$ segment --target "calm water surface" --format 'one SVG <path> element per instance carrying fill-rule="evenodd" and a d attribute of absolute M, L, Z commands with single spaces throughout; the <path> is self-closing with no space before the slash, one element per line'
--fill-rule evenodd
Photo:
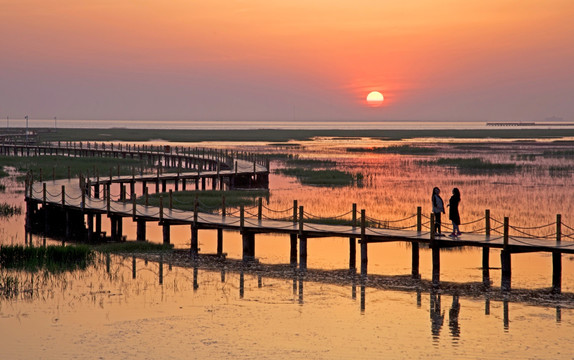
<path fill-rule="evenodd" d="M 289 262 L 289 240 L 288 236 L 256 235 L 256 256 L 262 264 L 284 269 L 272 274 L 251 269 L 239 270 L 230 264 L 220 269 L 160 263 L 154 258 L 135 260 L 136 278 L 132 257 L 101 257 L 89 270 L 55 275 L 9 273 L 18 276 L 26 291 L 13 298 L 0 298 L 0 358 L 13 359 L 45 358 L 129 359 L 234 358 L 312 359 L 383 358 L 516 358 L 571 359 L 573 354 L 574 304 L 567 300 L 505 301 L 496 288 L 500 285 L 499 251 L 490 251 L 493 293 L 453 294 L 447 290 L 432 293 L 409 286 L 401 287 L 401 278 L 410 274 L 410 248 L 401 243 L 372 244 L 369 248 L 369 274 L 396 279 L 397 287 L 365 287 L 341 270 L 348 267 L 348 238 L 309 239 L 308 276 L 302 277 L 280 266 Z M 574 226 L 573 158 L 556 155 L 572 147 L 567 143 L 464 142 L 464 144 L 425 139 L 410 141 L 416 146 L 437 148 L 439 153 L 427 156 L 347 152 L 347 147 L 377 147 L 402 144 L 363 139 L 320 139 L 279 149 L 261 143 L 239 144 L 208 144 L 204 146 L 231 146 L 248 151 L 289 152 L 297 156 L 336 161 L 338 169 L 363 175 L 363 186 L 332 188 L 303 186 L 295 179 L 276 174 L 270 176 L 271 193 L 265 205 L 271 209 L 288 209 L 295 198 L 309 213 L 332 217 L 350 211 L 354 202 L 371 217 L 387 222 L 411 216 L 419 205 L 425 214 L 430 212 L 430 190 L 439 185 L 446 202 L 454 185 L 462 191 L 461 215 L 463 223 L 482 218 L 487 208 L 496 220 L 509 215 L 511 223 L 543 236 L 553 231 L 537 226 L 552 223 L 559 212 L 565 225 Z M 551 287 L 551 257 L 547 254 L 514 254 L 512 260 L 512 287 L 518 291 L 544 289 Z M 481 283 L 481 250 L 466 249 L 441 252 L 441 281 L 457 283 Z M 522 167 L 512 171 L 465 172 L 455 168 L 422 164 L 440 157 L 478 157 L 497 163 L 517 163 Z M 2 243 L 25 243 L 23 216 L 0 220 Z M 224 247 L 230 262 L 241 258 L 242 246 L 240 234 L 226 231 Z M 563 255 L 563 292 L 574 293 L 574 262 L 570 256 Z M 172 227 L 172 242 L 181 250 L 189 247 L 189 227 Z M 200 230 L 201 253 L 216 253 L 216 232 Z M 2 201 L 22 205 L 21 188 L 11 183 Z M 421 248 L 421 277 L 427 281 L 431 274 L 431 253 Z M 161 242 L 161 228 L 148 224 L 148 240 Z M 129 239 L 135 239 L 135 226 L 125 219 L 124 230 Z M 331 271 L 327 281 L 312 275 L 319 270 Z M 479 230 L 483 225 L 476 223 L 464 225 L 462 231 Z M 272 161 L 273 170 L 287 165 L 281 161 Z M 45 240 L 34 235 L 32 241 L 39 245 Z M 164 274 L 160 285 L 160 265 Z"/>

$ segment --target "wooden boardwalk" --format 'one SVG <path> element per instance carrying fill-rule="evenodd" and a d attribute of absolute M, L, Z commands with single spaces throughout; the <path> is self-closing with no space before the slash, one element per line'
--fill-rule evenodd
<path fill-rule="evenodd" d="M 293 215 L 287 220 L 274 220 L 261 217 L 247 216 L 242 207 L 238 215 L 205 213 L 198 210 L 197 204 L 194 211 L 183 211 L 167 207 L 165 197 L 159 207 L 137 204 L 135 195 L 129 201 L 124 192 L 121 199 L 110 196 L 109 185 L 113 183 L 130 184 L 132 196 L 135 182 L 155 183 L 157 190 L 161 182 L 164 193 L 166 181 L 177 183 L 185 179 L 213 178 L 219 176 L 268 174 L 268 170 L 263 165 L 242 160 L 229 169 L 171 173 L 158 173 L 154 175 L 110 176 L 106 178 L 69 179 L 35 182 L 28 185 L 26 191 L 28 220 L 33 223 L 43 208 L 51 210 L 43 212 L 45 227 L 54 223 L 48 218 L 59 212 L 61 218 L 65 219 L 66 228 L 65 234 L 71 236 L 74 230 L 71 226 L 73 218 L 87 222 L 87 239 L 92 240 L 101 235 L 101 215 L 106 215 L 111 221 L 111 240 L 120 240 L 122 236 L 122 218 L 130 218 L 137 223 L 137 240 L 145 240 L 145 222 L 154 222 L 163 227 L 163 243 L 170 243 L 170 226 L 187 225 L 191 230 L 191 254 L 198 254 L 197 229 L 218 229 L 218 254 L 222 254 L 223 230 L 235 230 L 241 232 L 243 239 L 243 257 L 246 262 L 255 258 L 255 235 L 264 233 L 288 234 L 291 238 L 291 262 L 304 271 L 307 267 L 307 239 L 319 237 L 343 237 L 349 239 L 349 268 L 355 268 L 356 246 L 360 246 L 361 274 L 366 276 L 368 264 L 368 244 L 397 241 L 410 243 L 412 251 L 412 277 L 419 277 L 419 244 L 426 244 L 432 249 L 432 282 L 438 287 L 440 283 L 440 249 L 452 247 L 478 247 L 483 249 L 482 263 L 484 285 L 490 287 L 489 262 L 489 249 L 500 249 L 502 270 L 501 288 L 510 291 L 511 277 L 511 253 L 547 252 L 552 254 L 552 287 L 555 292 L 561 292 L 561 253 L 574 253 L 574 242 L 563 240 L 559 222 L 556 228 L 556 238 L 552 240 L 537 238 L 509 236 L 509 226 L 506 218 L 502 234 L 479 234 L 467 233 L 455 238 L 433 236 L 434 221 L 431 215 L 429 231 L 423 231 L 420 212 L 415 230 L 386 229 L 369 225 L 363 209 L 352 225 L 332 225 L 310 222 L 305 217 L 304 207 L 294 204 Z M 100 198 L 99 190 L 101 185 L 109 187 Z"/>

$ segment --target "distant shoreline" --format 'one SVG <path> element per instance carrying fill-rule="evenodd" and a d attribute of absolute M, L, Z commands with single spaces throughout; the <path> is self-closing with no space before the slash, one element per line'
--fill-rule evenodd
<path fill-rule="evenodd" d="M 367 138 L 376 138 L 384 140 L 398 140 L 418 138 L 491 139 L 559 139 L 567 137 L 574 137 L 574 128 L 549 129 L 539 128 L 526 129 L 518 128 L 463 130 L 430 130 L 426 129 L 390 130 L 374 130 L 370 129 L 348 130 L 337 129 L 333 130 L 322 129 L 306 130 L 255 129 L 237 130 L 229 130 L 143 129 L 127 129 L 121 128 L 105 129 L 67 128 L 63 129 L 29 128 L 38 133 L 40 141 L 111 141 L 140 142 L 155 141 L 159 140 L 169 142 L 194 142 L 217 141 L 223 142 L 238 141 L 258 141 L 277 142 L 309 140 L 316 137 Z"/>

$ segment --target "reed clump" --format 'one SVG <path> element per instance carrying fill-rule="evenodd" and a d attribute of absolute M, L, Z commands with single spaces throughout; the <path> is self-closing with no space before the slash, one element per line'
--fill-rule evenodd
<path fill-rule="evenodd" d="M 172 204 L 174 209 L 189 211 L 193 211 L 195 207 L 196 197 L 198 204 L 198 211 L 203 212 L 215 213 L 221 209 L 223 204 L 223 197 L 225 197 L 225 207 L 255 206 L 259 197 L 265 198 L 269 196 L 269 190 L 231 190 L 229 191 L 181 191 L 172 193 Z M 148 205 L 153 206 L 159 206 L 159 198 L 163 196 L 163 205 L 166 209 L 168 205 L 168 193 L 151 194 L 148 198 Z M 141 197 L 137 199 L 137 204 L 145 204 L 145 198 Z"/>
<path fill-rule="evenodd" d="M 358 153 L 366 153 L 389 154 L 412 155 L 435 155 L 438 151 L 437 149 L 429 147 L 425 147 L 406 145 L 395 145 L 397 146 L 381 147 L 374 147 L 370 148 L 364 147 L 357 147 L 359 148 L 351 147 L 346 149 L 347 152 Z"/>
<path fill-rule="evenodd" d="M 519 165 L 511 163 L 495 163 L 479 158 L 441 158 L 431 161 L 424 161 L 418 162 L 424 165 L 431 166 L 438 166 L 455 167 L 463 172 L 486 172 L 509 171 L 514 171 L 522 168 Z"/>
<path fill-rule="evenodd" d="M 355 175 L 351 173 L 337 170 L 314 170 L 299 168 L 289 168 L 285 169 L 278 169 L 277 172 L 284 175 L 296 177 L 302 184 L 317 186 L 329 186 L 333 187 L 344 186 L 349 186 L 354 184 L 361 185 L 363 177 L 362 174 Z"/>
<path fill-rule="evenodd" d="M 20 215 L 22 211 L 21 207 L 12 205 L 5 203 L 0 203 L 0 217 L 10 217 L 16 215 Z"/>
<path fill-rule="evenodd" d="M 34 272 L 45 270 L 52 273 L 57 273 L 65 271 L 72 271 L 78 269 L 84 269 L 94 261 L 94 253 L 89 247 L 84 245 L 72 246 L 56 246 L 52 245 L 44 247 L 25 247 L 21 245 L 0 245 L 0 267 L 6 269 L 16 269 Z"/>

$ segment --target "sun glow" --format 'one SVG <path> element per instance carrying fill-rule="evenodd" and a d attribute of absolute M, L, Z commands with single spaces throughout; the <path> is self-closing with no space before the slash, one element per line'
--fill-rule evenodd
<path fill-rule="evenodd" d="M 383 103 L 384 99 L 384 95 L 377 91 L 373 91 L 368 94 L 366 98 L 367 104 L 371 106 L 376 107 L 380 106 Z"/>

